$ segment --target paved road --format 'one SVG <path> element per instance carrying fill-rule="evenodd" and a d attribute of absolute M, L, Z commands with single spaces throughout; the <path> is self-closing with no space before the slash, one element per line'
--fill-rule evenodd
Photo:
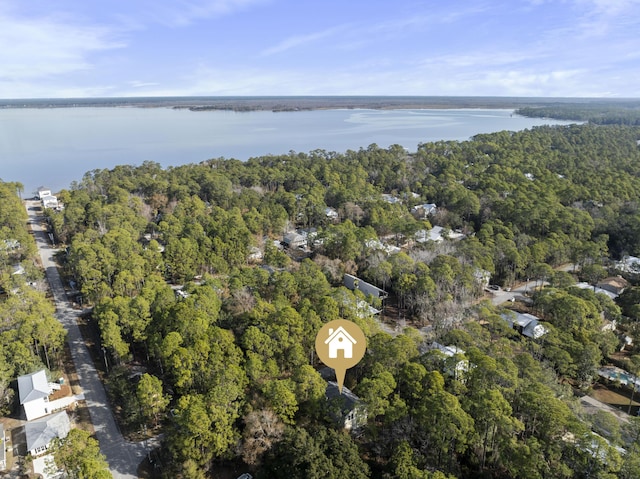
<path fill-rule="evenodd" d="M 531 281 L 530 282 L 522 284 L 508 291 L 501 289 L 498 291 L 492 291 L 492 296 L 491 301 L 496 306 L 508 301 L 512 301 L 513 299 L 526 302 L 531 300 L 526 294 L 533 291 L 537 287 L 541 287 L 541 282 Z M 549 285 L 545 281 L 544 285 Z"/>
<path fill-rule="evenodd" d="M 72 357 L 87 403 L 101 451 L 106 457 L 114 479 L 134 479 L 138 477 L 137 470 L 146 453 L 145 443 L 132 443 L 125 440 L 119 430 L 112 414 L 103 384 L 100 380 L 76 321 L 79 312 L 72 308 L 68 300 L 53 256 L 57 250 L 51 247 L 45 229 L 40 223 L 42 218 L 34 208 L 40 206 L 38 201 L 27 201 L 26 205 L 29 217 L 46 274 L 56 305 L 56 316 L 68 332 L 67 340 L 70 346 Z"/>

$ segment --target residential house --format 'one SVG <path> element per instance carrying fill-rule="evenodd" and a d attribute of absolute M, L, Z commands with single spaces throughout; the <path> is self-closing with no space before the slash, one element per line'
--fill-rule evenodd
<path fill-rule="evenodd" d="M 333 381 L 328 381 L 325 393 L 330 415 L 345 429 L 354 432 L 360 429 L 366 424 L 367 418 L 367 412 L 359 397 L 354 394 L 351 390 L 344 386 L 341 394 L 337 382 Z"/>
<path fill-rule="evenodd" d="M 17 264 L 12 266 L 12 275 L 23 275 L 27 272 L 21 264 Z"/>
<path fill-rule="evenodd" d="M 366 295 L 374 296 L 372 297 L 384 299 L 388 296 L 387 292 L 350 274 L 344 274 L 344 284 L 348 289 L 353 290 L 358 290 L 362 292 Z"/>
<path fill-rule="evenodd" d="M 38 199 L 42 200 L 43 198 L 47 196 L 51 196 L 52 194 L 51 190 L 48 188 L 42 186 L 40 187 L 39 187 L 37 191 L 38 195 Z"/>
<path fill-rule="evenodd" d="M 338 213 L 335 209 L 331 207 L 327 207 L 326 209 L 325 207 L 325 215 L 329 220 L 334 221 L 338 219 L 339 217 Z"/>
<path fill-rule="evenodd" d="M 249 253 L 247 259 L 249 262 L 256 263 L 262 261 L 263 257 L 263 252 L 259 247 L 255 246 L 251 246 L 249 249 Z"/>
<path fill-rule="evenodd" d="M 417 205 L 412 208 L 411 213 L 415 216 L 419 218 L 424 219 L 431 215 L 435 215 L 437 211 L 437 204 L 427 203 L 425 204 Z"/>
<path fill-rule="evenodd" d="M 458 240 L 464 238 L 464 234 L 446 229 L 440 226 L 435 226 L 430 230 L 420 230 L 415 233 L 415 239 L 417 242 L 424 243 L 428 241 L 438 242 L 442 242 L 446 239 L 454 240 Z"/>
<path fill-rule="evenodd" d="M 401 199 L 393 195 L 389 194 L 382 194 L 381 196 L 383 201 L 384 201 L 390 204 L 395 204 L 402 203 Z"/>
<path fill-rule="evenodd" d="M 296 248 L 305 247 L 307 243 L 305 237 L 301 235 L 296 232 L 292 232 L 285 234 L 282 242 L 286 248 Z"/>
<path fill-rule="evenodd" d="M 59 205 L 57 197 L 52 195 L 48 195 L 41 198 L 42 203 L 44 208 L 49 208 L 53 209 L 58 208 Z"/>
<path fill-rule="evenodd" d="M 19 241 L 15 239 L 5 239 L 0 245 L 0 249 L 5 250 L 13 250 L 18 249 L 22 246 L 21 245 Z"/>
<path fill-rule="evenodd" d="M 548 331 L 539 321 L 537 317 L 528 313 L 512 312 L 502 314 L 501 316 L 510 326 L 521 334 L 532 339 L 537 339 L 545 335 Z"/>
<path fill-rule="evenodd" d="M 622 260 L 616 263 L 616 268 L 621 271 L 627 273 L 640 273 L 640 258 L 633 256 L 625 256 Z"/>
<path fill-rule="evenodd" d="M 386 255 L 390 255 L 401 251 L 401 248 L 396 246 L 385 244 L 380 241 L 376 239 L 369 239 L 365 241 L 365 247 L 369 249 L 374 250 L 383 251 Z"/>
<path fill-rule="evenodd" d="M 479 268 L 475 268 L 473 275 L 476 280 L 481 286 L 483 288 L 484 288 L 488 287 L 490 282 L 491 274 L 489 271 Z"/>
<path fill-rule="evenodd" d="M 595 287 L 592 285 L 588 283 L 584 282 L 579 282 L 581 283 L 576 283 L 574 286 L 581 289 L 588 289 L 592 290 L 596 293 L 604 294 L 613 300 L 613 299 L 617 298 L 618 294 L 616 294 L 606 289 L 596 286 Z"/>
<path fill-rule="evenodd" d="M 371 317 L 375 316 L 381 313 L 381 310 L 376 309 L 364 300 L 357 301 L 357 309 L 356 313 L 358 317 L 362 318 Z"/>
<path fill-rule="evenodd" d="M 621 294 L 628 286 L 629 283 L 623 278 L 620 276 L 613 277 L 609 277 L 602 280 L 596 284 L 596 287 L 609 291 L 617 296 Z"/>
<path fill-rule="evenodd" d="M 41 370 L 36 372 L 18 377 L 18 386 L 20 403 L 24 408 L 26 419 L 29 421 L 46 415 L 52 412 L 49 406 L 48 398 L 53 393 L 53 389 L 47 379 L 45 370 Z"/>
<path fill-rule="evenodd" d="M 461 379 L 469 370 L 469 362 L 464 356 L 465 351 L 454 345 L 446 346 L 434 341 L 429 348 L 431 350 L 438 350 L 448 358 L 454 358 L 453 362 L 449 361 L 445 372 L 456 379 Z"/>
<path fill-rule="evenodd" d="M 57 438 L 64 439 L 70 431 L 71 427 L 70 421 L 66 411 L 64 411 L 39 419 L 27 422 L 24 427 L 25 431 L 27 450 L 33 457 L 42 454 L 48 450 L 53 440 Z"/>
<path fill-rule="evenodd" d="M 24 409 L 26 418 L 29 421 L 52 413 L 65 408 L 75 403 L 78 399 L 82 399 L 82 395 L 75 396 L 71 395 L 59 396 L 65 392 L 56 392 L 61 389 L 61 385 L 56 383 L 48 382 L 45 369 L 33 373 L 18 377 L 19 400 Z"/>

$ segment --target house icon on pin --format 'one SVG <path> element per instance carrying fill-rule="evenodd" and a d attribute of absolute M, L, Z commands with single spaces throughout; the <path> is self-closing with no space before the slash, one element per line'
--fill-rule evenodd
<path fill-rule="evenodd" d="M 353 357 L 353 353 L 352 346 L 358 342 L 341 326 L 334 331 L 331 327 L 329 330 L 329 337 L 323 342 L 329 345 L 329 358 L 334 359 L 338 359 L 338 350 L 343 350 L 343 359 L 349 359 Z"/>

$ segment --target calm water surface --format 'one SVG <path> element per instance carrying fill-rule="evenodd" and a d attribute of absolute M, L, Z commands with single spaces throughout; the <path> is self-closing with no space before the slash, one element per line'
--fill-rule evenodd
<path fill-rule="evenodd" d="M 442 140 L 467 140 L 475 134 L 506 130 L 517 131 L 545 124 L 564 124 L 569 122 L 512 116 L 512 110 L 488 110 L 470 109 L 448 110 L 323 110 L 273 113 L 265 111 L 243 112 L 219 111 L 195 112 L 165 108 L 100 108 L 14 109 L 0 110 L 0 180 L 19 181 L 25 185 L 25 194 L 30 194 L 42 184 L 56 191 L 68 187 L 72 181 L 80 181 L 85 172 L 125 164 L 138 165 L 149 159 L 165 166 L 174 166 L 221 157 L 244 160 L 256 156 L 310 151 L 316 149 L 340 152 L 359 149 L 375 143 L 384 148 L 396 143 L 414 152 L 419 143 Z"/>

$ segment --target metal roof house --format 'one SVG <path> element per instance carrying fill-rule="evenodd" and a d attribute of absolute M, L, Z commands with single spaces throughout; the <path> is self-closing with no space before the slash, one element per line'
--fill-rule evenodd
<path fill-rule="evenodd" d="M 38 197 L 41 201 L 44 197 L 48 196 L 50 196 L 53 194 L 52 193 L 50 189 L 43 186 L 42 186 L 38 188 L 37 193 L 38 193 Z"/>
<path fill-rule="evenodd" d="M 305 237 L 295 232 L 291 232 L 284 235 L 282 242 L 285 247 L 292 248 L 305 247 L 307 242 Z"/>
<path fill-rule="evenodd" d="M 18 386 L 20 403 L 24 408 L 25 414 L 28 421 L 44 416 L 52 412 L 49 407 L 48 401 L 48 397 L 52 394 L 53 390 L 49 383 L 44 369 L 36 372 L 18 377 Z"/>
<path fill-rule="evenodd" d="M 355 290 L 357 289 L 366 295 L 369 295 L 374 297 L 383 299 L 389 296 L 387 292 L 371 284 L 366 282 L 355 276 L 349 274 L 345 274 L 343 280 L 345 287 L 351 290 Z"/>
<path fill-rule="evenodd" d="M 511 312 L 502 314 L 501 317 L 514 329 L 524 336 L 534 339 L 537 339 L 545 335 L 549 331 L 543 325 L 539 323 L 539 318 L 528 313 Z"/>
<path fill-rule="evenodd" d="M 52 441 L 56 438 L 65 438 L 70 431 L 71 427 L 70 420 L 65 410 L 56 414 L 37 420 L 31 421 L 25 424 L 25 432 L 27 449 L 32 456 L 36 456 L 47 451 Z"/>
<path fill-rule="evenodd" d="M 367 415 L 366 410 L 359 397 L 345 386 L 343 386 L 341 395 L 337 382 L 333 381 L 328 381 L 325 393 L 330 413 L 333 418 L 342 426 L 347 430 L 354 431 L 364 426 L 367 421 Z"/>

